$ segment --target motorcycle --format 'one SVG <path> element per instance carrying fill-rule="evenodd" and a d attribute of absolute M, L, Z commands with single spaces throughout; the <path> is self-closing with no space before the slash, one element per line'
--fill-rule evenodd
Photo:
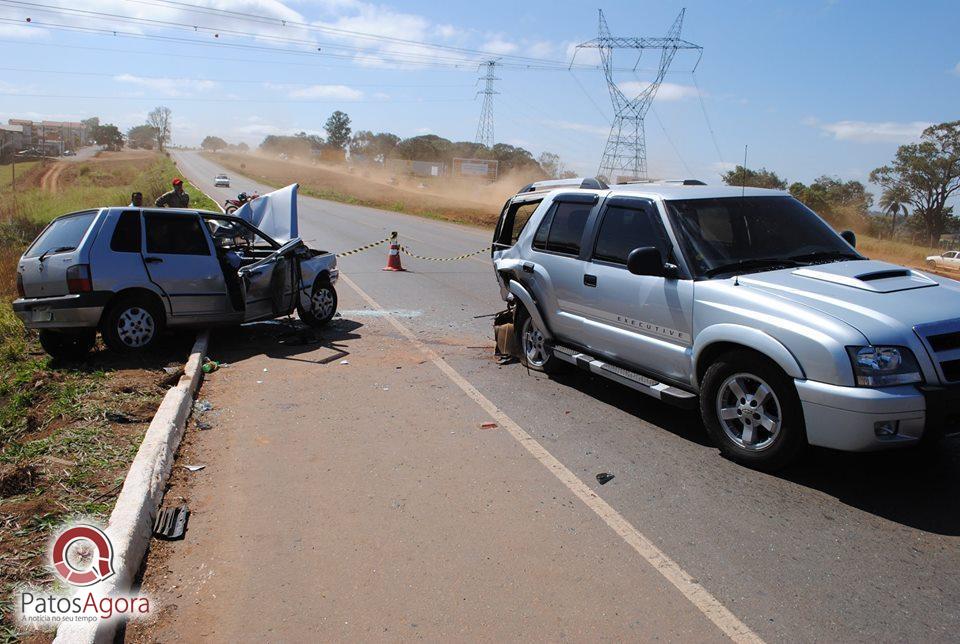
<path fill-rule="evenodd" d="M 258 198 L 260 195 L 255 192 L 249 195 L 245 192 L 243 192 L 238 195 L 237 199 L 226 199 L 224 203 L 224 209 L 226 214 L 232 214 L 245 204 Z"/>

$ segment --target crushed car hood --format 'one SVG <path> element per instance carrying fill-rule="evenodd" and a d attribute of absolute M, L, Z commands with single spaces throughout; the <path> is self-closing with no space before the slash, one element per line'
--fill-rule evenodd
<path fill-rule="evenodd" d="M 297 196 L 299 185 L 295 183 L 288 186 L 263 195 L 258 198 L 248 202 L 236 211 L 235 215 L 245 220 L 279 243 L 283 244 L 299 236 L 298 227 Z"/>
<path fill-rule="evenodd" d="M 960 317 L 960 283 L 881 261 L 867 260 L 838 262 L 801 268 L 784 269 L 741 276 L 739 282 L 741 286 L 765 292 L 829 315 L 856 328 L 875 344 L 902 338 L 905 331 L 910 334 L 915 325 Z"/>

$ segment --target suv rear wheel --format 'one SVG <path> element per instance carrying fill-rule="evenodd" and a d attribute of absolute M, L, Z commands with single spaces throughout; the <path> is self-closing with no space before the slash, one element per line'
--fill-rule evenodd
<path fill-rule="evenodd" d="M 126 353 L 146 351 L 155 345 L 163 328 L 164 320 L 163 312 L 154 300 L 146 296 L 137 294 L 120 297 L 109 309 L 103 319 L 101 332 L 107 346 L 114 351 Z"/>
<path fill-rule="evenodd" d="M 536 325 L 524 306 L 518 305 L 515 319 L 518 344 L 521 349 L 521 358 L 523 363 L 532 370 L 547 373 L 554 372 L 559 365 L 559 361 L 553 354 L 552 349 L 541 331 Z"/>
<path fill-rule="evenodd" d="M 41 345 L 48 354 L 57 359 L 68 360 L 83 360 L 96 343 L 96 329 L 85 329 L 74 332 L 63 332 L 44 329 L 39 332 L 39 340 Z"/>
<path fill-rule="evenodd" d="M 783 467 L 798 457 L 807 443 L 801 405 L 794 385 L 781 369 L 762 356 L 747 352 L 731 352 L 721 356 L 706 372 L 703 379 L 700 400 L 701 414 L 708 432 L 723 454 L 736 462 L 762 470 L 775 470 Z"/>

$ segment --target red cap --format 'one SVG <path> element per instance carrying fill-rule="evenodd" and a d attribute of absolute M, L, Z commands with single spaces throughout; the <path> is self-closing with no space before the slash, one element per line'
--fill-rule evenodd
<path fill-rule="evenodd" d="M 182 185 L 183 181 L 179 178 L 174 178 L 171 184 L 175 186 Z"/>

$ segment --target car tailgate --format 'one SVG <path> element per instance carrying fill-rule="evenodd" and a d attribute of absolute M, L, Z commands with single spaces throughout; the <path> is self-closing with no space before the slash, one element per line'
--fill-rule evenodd
<path fill-rule="evenodd" d="M 23 286 L 24 296 L 28 298 L 61 296 L 69 293 L 66 274 L 69 267 L 81 263 L 80 256 L 83 241 L 90 231 L 98 211 L 87 211 L 62 217 L 55 220 L 40 234 L 21 259 L 18 265 L 18 272 Z"/>

